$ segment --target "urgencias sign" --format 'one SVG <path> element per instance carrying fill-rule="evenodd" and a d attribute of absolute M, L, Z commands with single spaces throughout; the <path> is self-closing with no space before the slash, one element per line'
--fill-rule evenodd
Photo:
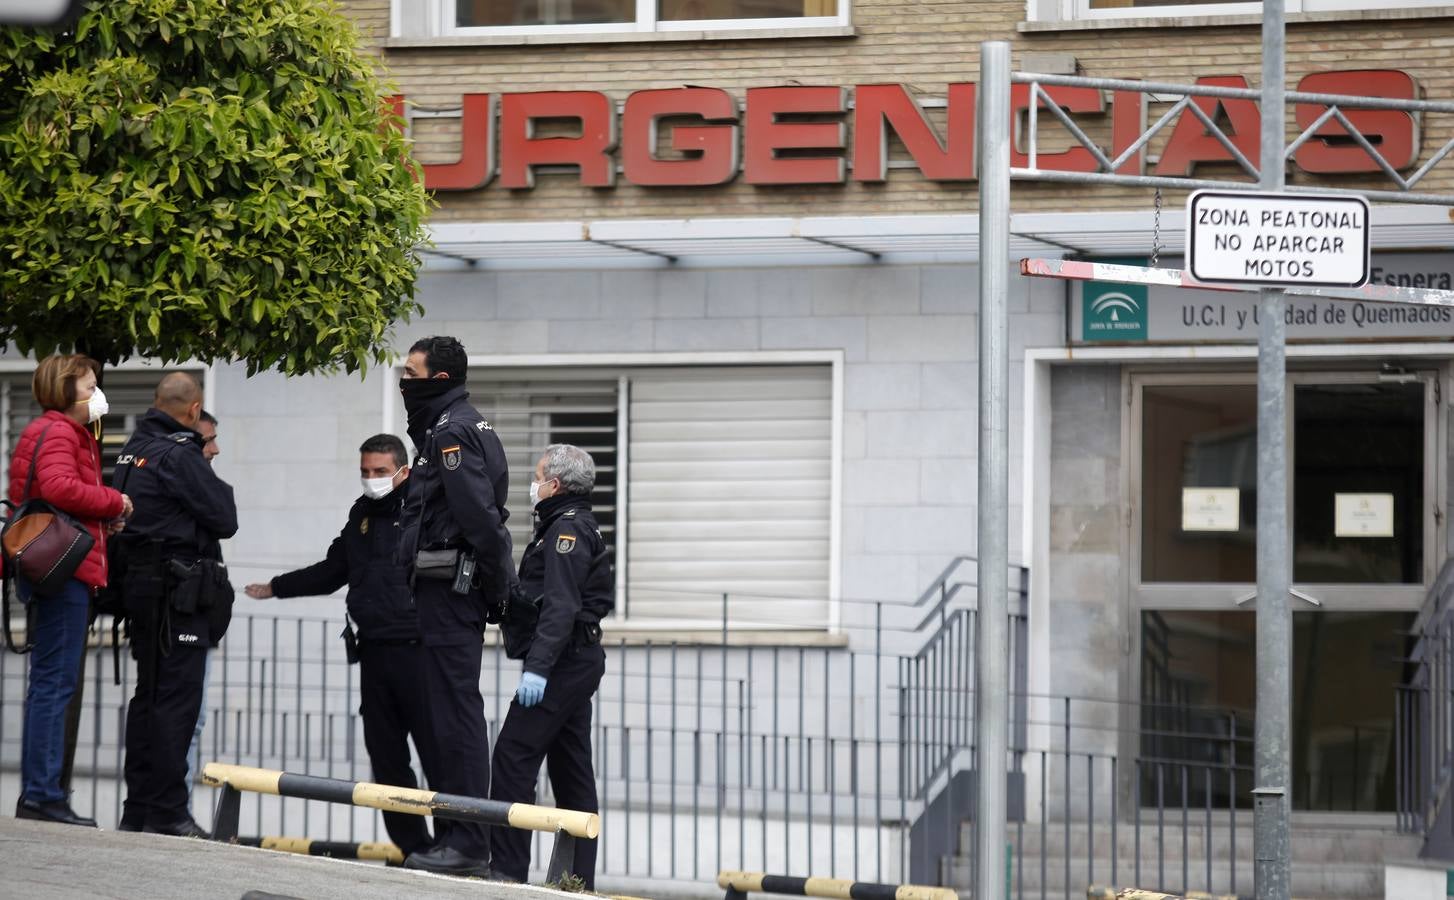
<path fill-rule="evenodd" d="M 943 128 L 936 126 L 904 84 L 863 84 L 850 88 L 817 86 L 747 88 L 743 101 L 721 88 L 691 87 L 634 91 L 618 113 L 614 99 L 596 90 L 463 94 L 460 117 L 460 158 L 454 163 L 421 165 L 425 187 L 438 191 L 469 191 L 494 183 L 510 190 L 533 188 L 535 167 L 574 166 L 584 187 L 614 187 L 618 171 L 632 185 L 664 187 L 702 187 L 726 184 L 740 175 L 752 185 L 804 185 L 886 181 L 889 131 L 895 133 L 923 178 L 941 182 L 972 181 L 976 178 L 974 152 L 976 84 L 948 84 Z M 1112 159 L 1132 146 L 1147 126 L 1146 95 L 1136 91 L 1109 91 L 1085 87 L 1044 85 L 1043 90 L 1085 128 L 1109 116 L 1110 146 L 1103 148 Z M 1232 156 L 1188 107 L 1171 127 L 1151 172 L 1160 176 L 1189 177 L 1200 164 L 1232 162 Z M 1418 161 L 1421 139 L 1416 112 L 1347 109 L 1344 114 L 1394 169 L 1407 169 Z M 1309 173 L 1361 173 L 1381 170 L 1336 120 L 1328 121 L 1293 154 L 1296 165 Z M 1298 82 L 1300 91 L 1415 100 L 1421 92 L 1411 75 L 1394 69 L 1313 73 Z M 1193 102 L 1222 126 L 1232 144 L 1255 165 L 1259 163 L 1260 114 L 1255 101 L 1197 97 Z M 1011 166 L 1027 166 L 1025 125 L 1031 97 L 1028 84 L 1013 86 Z M 1037 153 L 1039 168 L 1063 171 L 1097 171 L 1097 162 L 1085 147 Z M 1327 108 L 1318 104 L 1294 104 L 1298 127 L 1308 128 Z M 1247 88 L 1247 79 L 1236 76 L 1202 76 L 1196 84 Z M 1118 174 L 1141 174 L 1147 169 L 1143 150 L 1124 162 Z M 567 123 L 567 135 L 542 133 L 541 123 Z M 1039 115 L 1046 132 L 1060 127 L 1047 112 Z M 393 98 L 401 114 L 406 97 Z"/>

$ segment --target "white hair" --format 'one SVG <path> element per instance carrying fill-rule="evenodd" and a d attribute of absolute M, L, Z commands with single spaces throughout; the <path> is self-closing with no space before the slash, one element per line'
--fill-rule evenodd
<path fill-rule="evenodd" d="M 546 479 L 559 479 L 564 493 L 580 495 L 590 495 L 595 483 L 595 464 L 590 454 L 579 447 L 567 444 L 551 444 L 543 453 L 543 474 Z"/>

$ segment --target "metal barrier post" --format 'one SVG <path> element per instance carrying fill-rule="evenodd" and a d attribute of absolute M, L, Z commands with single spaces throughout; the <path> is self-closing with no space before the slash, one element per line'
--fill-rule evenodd
<path fill-rule="evenodd" d="M 576 838 L 563 829 L 558 829 L 555 833 L 555 840 L 551 858 L 547 868 L 546 883 L 551 884 L 560 884 L 562 876 L 575 876 Z"/>
<path fill-rule="evenodd" d="M 241 792 L 229 784 L 224 783 L 221 787 L 215 811 L 212 836 L 215 841 L 232 841 L 238 837 L 240 810 Z"/>

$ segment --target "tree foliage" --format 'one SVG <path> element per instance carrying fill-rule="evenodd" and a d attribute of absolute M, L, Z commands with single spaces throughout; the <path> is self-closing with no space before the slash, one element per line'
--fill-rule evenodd
<path fill-rule="evenodd" d="M 354 29 L 329 0 L 93 0 L 70 31 L 0 30 L 0 338 L 36 355 L 77 346 L 110 362 L 134 355 L 176 360 L 246 360 L 250 373 L 274 367 L 288 373 L 359 369 L 386 357 L 390 323 L 419 311 L 412 297 L 427 196 L 411 172 L 406 142 L 385 108 L 386 91 L 357 47 Z"/>

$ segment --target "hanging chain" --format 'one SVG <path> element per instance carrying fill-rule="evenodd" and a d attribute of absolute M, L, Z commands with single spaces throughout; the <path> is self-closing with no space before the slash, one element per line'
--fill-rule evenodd
<path fill-rule="evenodd" d="M 1157 268 L 1159 260 L 1161 216 L 1163 201 L 1161 190 L 1157 187 L 1154 197 L 1154 216 L 1152 242 L 1149 263 L 1150 268 Z"/>

